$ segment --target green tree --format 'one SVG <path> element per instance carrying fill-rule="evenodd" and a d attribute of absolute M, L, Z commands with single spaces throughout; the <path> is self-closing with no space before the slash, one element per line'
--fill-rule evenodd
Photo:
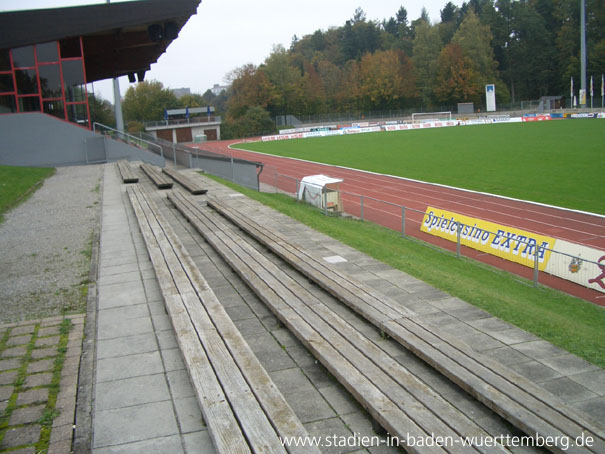
<path fill-rule="evenodd" d="M 419 93 L 423 105 L 427 106 L 432 105 L 435 98 L 434 93 L 437 75 L 439 67 L 438 60 L 442 48 L 442 44 L 438 27 L 423 21 L 416 26 L 416 33 L 413 45 L 413 62 L 416 69 Z"/>
<path fill-rule="evenodd" d="M 248 108 L 244 114 L 237 119 L 228 118 L 223 124 L 222 133 L 223 139 L 228 139 L 239 138 L 271 134 L 275 132 L 276 128 L 274 123 L 268 111 L 259 106 L 253 106 Z"/>
<path fill-rule="evenodd" d="M 358 76 L 359 79 L 357 95 L 359 100 L 359 106 L 363 109 L 371 110 L 376 109 L 381 110 L 402 107 L 405 100 L 415 97 L 415 87 L 416 81 L 412 62 L 402 51 L 389 50 L 385 51 L 378 51 L 373 54 L 368 53 L 360 60 Z"/>
<path fill-rule="evenodd" d="M 496 73 L 497 63 L 494 58 L 494 53 L 491 44 L 493 38 L 489 26 L 481 24 L 479 18 L 471 8 L 467 13 L 462 23 L 452 38 L 452 43 L 459 45 L 463 53 L 472 63 L 473 69 L 482 82 L 489 83 L 494 82 L 496 78 Z"/>
<path fill-rule="evenodd" d="M 88 93 L 88 97 L 91 119 L 91 124 L 95 122 L 101 123 L 101 124 L 115 128 L 116 124 L 113 106 L 110 102 L 104 99 L 96 97 L 93 93 Z"/>
<path fill-rule="evenodd" d="M 135 121 L 140 122 L 155 121 L 162 120 L 164 116 L 164 109 L 170 109 L 179 107 L 179 103 L 172 91 L 164 87 L 162 83 L 158 81 L 153 80 L 138 83 L 134 86 L 130 86 L 125 95 L 122 105 L 124 118 L 125 122 Z"/>

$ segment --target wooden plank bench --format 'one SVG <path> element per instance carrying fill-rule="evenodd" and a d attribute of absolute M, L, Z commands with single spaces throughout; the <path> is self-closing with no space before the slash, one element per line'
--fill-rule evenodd
<path fill-rule="evenodd" d="M 561 449 L 561 445 L 548 447 L 552 452 L 605 453 L 605 439 L 603 427 L 584 413 L 574 409 L 558 398 L 519 374 L 481 354 L 474 351 L 466 344 L 422 319 L 384 295 L 328 265 L 324 261 L 289 241 L 282 235 L 266 226 L 262 226 L 240 212 L 216 200 L 209 200 L 208 205 L 320 286 L 400 343 L 473 396 L 520 429 L 531 436 L 538 434 L 543 437 L 565 437 L 569 440 L 591 437 L 594 441 L 592 446 L 574 446 L 565 451 Z"/>
<path fill-rule="evenodd" d="M 119 172 L 124 184 L 133 183 L 138 183 L 139 179 L 132 168 L 126 160 L 120 160 L 116 163 Z"/>
<path fill-rule="evenodd" d="M 178 183 L 180 184 L 192 194 L 195 195 L 199 195 L 207 193 L 207 189 L 202 188 L 199 183 L 195 181 L 191 178 L 185 174 L 175 169 L 169 168 L 163 168 L 162 172 L 168 175 Z"/>
<path fill-rule="evenodd" d="M 147 247 L 184 360 L 217 453 L 262 453 L 299 454 L 308 453 L 319 454 L 319 449 L 311 447 L 283 447 L 281 440 L 285 437 L 308 437 L 306 431 L 219 302 L 182 244 L 170 226 L 164 219 L 151 199 L 140 187 L 129 187 L 127 191 Z"/>
<path fill-rule="evenodd" d="M 317 296 L 306 289 L 247 242 L 219 216 L 211 210 L 202 208 L 189 198 L 176 191 L 167 195 L 169 199 L 194 227 L 219 253 L 277 316 L 293 333 L 351 393 L 370 413 L 380 425 L 405 446 L 408 439 L 427 440 L 433 435 L 458 439 L 465 436 L 488 437 L 486 432 L 425 384 L 360 331 L 323 303 Z M 439 446 L 406 446 L 409 452 L 459 453 L 466 452 L 508 452 L 501 446 L 475 448 L 455 444 L 446 448 Z"/>
<path fill-rule="evenodd" d="M 173 184 L 172 180 L 166 176 L 156 167 L 146 163 L 140 165 L 141 168 L 157 187 L 159 189 L 168 189 L 172 188 Z"/>

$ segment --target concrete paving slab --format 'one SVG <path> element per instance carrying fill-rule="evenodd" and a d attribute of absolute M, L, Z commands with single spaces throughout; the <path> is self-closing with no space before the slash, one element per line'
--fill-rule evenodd
<path fill-rule="evenodd" d="M 164 368 L 158 350 L 150 352 L 102 359 L 97 360 L 97 383 L 105 382 L 140 376 L 164 373 Z"/>
<path fill-rule="evenodd" d="M 122 337 L 105 340 L 101 340 L 97 342 L 97 359 L 99 360 L 122 356 L 128 356 L 137 354 L 153 352 L 157 350 L 157 342 L 153 333 L 148 333 L 146 334 L 142 334 Z"/>
<path fill-rule="evenodd" d="M 159 438 L 179 434 L 175 416 L 173 411 L 172 402 L 168 401 L 163 401 L 134 406 L 95 412 L 95 429 L 93 447 L 97 448 Z"/>
<path fill-rule="evenodd" d="M 171 399 L 165 375 L 163 374 L 148 375 L 112 381 L 98 383 L 95 390 L 96 410 L 107 410 L 138 405 L 151 402 L 155 402 L 166 401 Z"/>

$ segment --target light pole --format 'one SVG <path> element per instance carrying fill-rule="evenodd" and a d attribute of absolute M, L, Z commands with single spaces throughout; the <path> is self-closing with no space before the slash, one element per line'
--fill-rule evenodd
<path fill-rule="evenodd" d="M 118 77 L 113 79 L 114 103 L 114 108 L 116 123 L 116 129 L 121 132 L 125 131 L 124 130 L 124 124 L 121 103 L 121 97 L 120 92 L 119 81 Z M 111 0 L 105 0 L 109 4 Z"/>
<path fill-rule="evenodd" d="M 581 107 L 585 108 L 586 106 L 586 45 L 586 41 L 585 4 L 585 0 L 581 0 L 581 93 L 580 97 Z"/>

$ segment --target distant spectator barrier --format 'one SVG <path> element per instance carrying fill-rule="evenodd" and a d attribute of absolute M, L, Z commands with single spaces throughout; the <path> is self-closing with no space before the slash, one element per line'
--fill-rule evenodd
<path fill-rule="evenodd" d="M 539 234 L 455 213 L 435 207 L 428 206 L 425 212 L 383 200 L 340 190 L 342 213 L 351 216 L 376 223 L 401 233 L 402 237 L 414 237 L 439 248 L 455 253 L 459 257 L 464 256 L 492 264 L 497 265 L 499 259 L 505 260 L 511 264 L 505 268 L 532 281 L 536 287 L 541 280 L 548 285 L 554 276 L 600 292 L 605 294 L 605 252 L 600 250 Z M 266 167 L 262 175 L 261 182 L 271 186 L 275 192 L 283 192 L 293 195 L 299 192 L 301 180 L 290 176 L 278 173 L 275 169 Z M 486 260 L 488 254 L 492 259 Z"/>

